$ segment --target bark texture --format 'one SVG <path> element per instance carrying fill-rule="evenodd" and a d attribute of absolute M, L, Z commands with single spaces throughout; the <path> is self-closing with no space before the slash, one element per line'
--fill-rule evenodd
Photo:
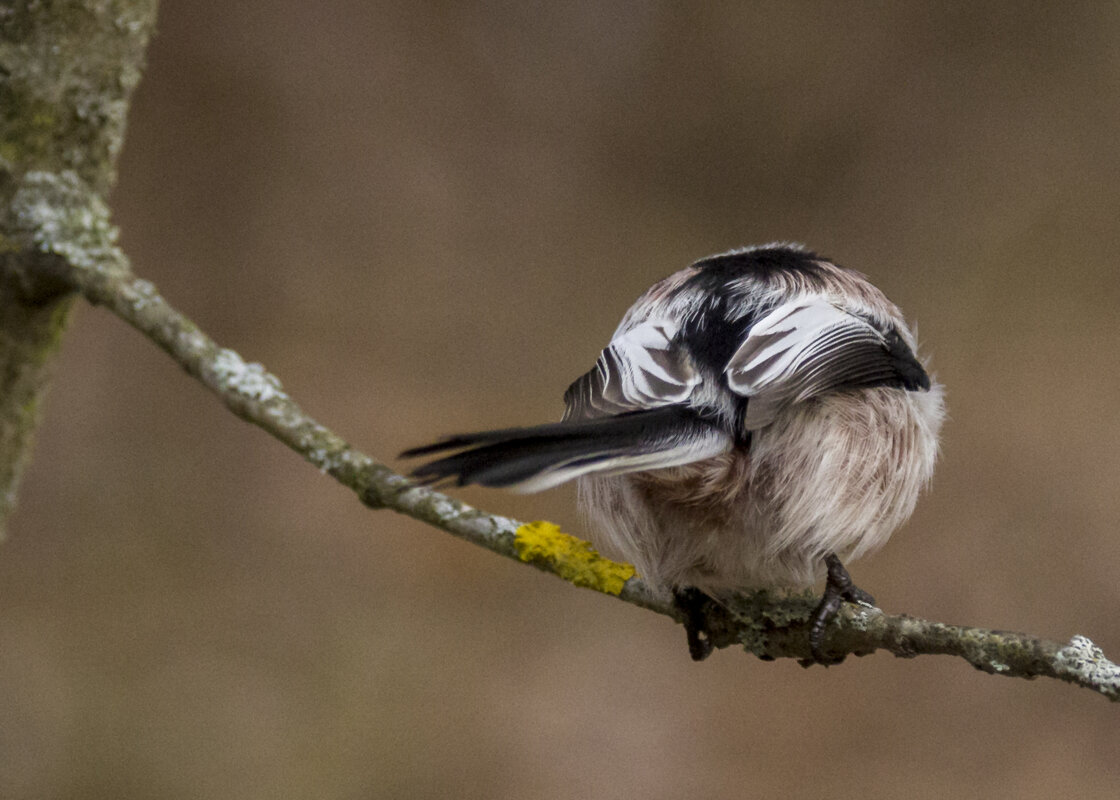
<path fill-rule="evenodd" d="M 168 303 L 151 283 L 132 274 L 125 254 L 90 235 L 97 253 L 58 274 L 91 302 L 103 306 L 146 336 L 210 389 L 237 415 L 264 430 L 353 491 L 370 508 L 395 510 L 509 558 L 524 562 L 580 587 L 589 588 L 682 622 L 682 614 L 669 597 L 657 593 L 627 566 L 603 558 L 582 541 L 545 522 L 526 523 L 479 510 L 425 486 L 419 486 L 368 455 L 362 453 L 308 415 L 284 390 L 279 380 L 258 363 L 247 363 L 236 352 L 219 346 L 192 321 Z M 827 631 L 824 652 L 833 659 L 885 650 L 905 659 L 925 654 L 955 655 L 988 674 L 1025 678 L 1051 677 L 1094 690 L 1113 701 L 1120 701 L 1120 669 L 1092 641 L 1078 634 L 1064 644 L 1025 634 L 944 624 L 846 603 Z M 740 647 L 762 659 L 794 658 L 809 666 L 808 628 L 816 599 L 807 595 L 781 596 L 760 592 L 741 596 L 725 607 L 713 605 L 705 610 L 714 647 Z"/>
<path fill-rule="evenodd" d="M 90 229 L 90 197 L 104 197 L 115 181 L 115 164 L 122 145 L 130 96 L 140 79 L 146 47 L 152 32 L 156 13 L 156 0 L 31 0 L 0 5 L 0 387 L 0 533 L 14 505 L 21 473 L 27 461 L 49 376 L 49 366 L 67 321 L 70 299 L 66 285 L 57 279 L 59 266 L 75 253 L 56 250 L 50 240 L 83 241 L 84 234 L 71 235 L 66 228 Z M 47 175 L 63 190 L 61 198 L 38 192 L 29 206 L 28 183 L 44 184 Z M 52 200 L 72 200 L 79 194 L 85 201 L 51 205 Z M 101 221 L 108 234 L 107 216 Z"/>

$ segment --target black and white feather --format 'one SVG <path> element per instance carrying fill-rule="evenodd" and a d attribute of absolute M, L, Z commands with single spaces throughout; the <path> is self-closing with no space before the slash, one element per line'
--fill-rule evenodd
<path fill-rule="evenodd" d="M 918 492 L 931 476 L 943 412 L 941 392 L 916 356 L 916 343 L 899 310 L 865 278 L 795 245 L 768 245 L 706 258 L 654 285 L 632 306 L 591 370 L 571 384 L 565 395 L 566 412 L 561 423 L 459 436 L 403 454 L 409 456 L 451 452 L 414 470 L 415 477 L 427 481 L 448 480 L 533 492 L 578 478 L 581 502 L 603 550 L 633 562 L 648 580 L 669 587 L 696 586 L 712 593 L 751 586 L 810 584 L 820 574 L 822 557 L 831 551 L 852 558 L 877 547 L 911 514 Z"/>

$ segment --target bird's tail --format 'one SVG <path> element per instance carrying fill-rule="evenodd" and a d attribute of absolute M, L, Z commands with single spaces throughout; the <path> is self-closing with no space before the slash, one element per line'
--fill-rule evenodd
<path fill-rule="evenodd" d="M 528 492 L 544 490 L 588 473 L 611 474 L 675 466 L 715 456 L 731 448 L 731 439 L 711 421 L 689 407 L 675 405 L 589 420 L 574 420 L 525 428 L 514 428 L 448 437 L 437 443 L 404 451 L 401 457 L 415 457 L 456 450 L 461 451 L 421 465 L 411 475 L 425 484 L 453 480 L 457 485 L 476 484 Z"/>

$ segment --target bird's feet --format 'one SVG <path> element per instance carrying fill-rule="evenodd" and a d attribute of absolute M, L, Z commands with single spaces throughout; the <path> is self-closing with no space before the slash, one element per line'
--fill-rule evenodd
<path fill-rule="evenodd" d="M 874 598 L 854 584 L 849 574 L 836 555 L 830 553 L 825 558 L 827 570 L 827 580 L 823 597 L 810 618 L 809 641 L 811 658 L 802 662 L 806 666 L 816 663 L 826 666 L 843 661 L 843 656 L 837 659 L 828 659 L 823 652 L 824 637 L 827 626 L 838 612 L 843 601 L 870 605 L 874 605 Z"/>
<path fill-rule="evenodd" d="M 711 600 L 707 594 L 693 587 L 686 587 L 674 591 L 674 602 L 683 615 L 690 657 L 695 661 L 703 661 L 713 650 L 707 619 L 706 609 Z"/>

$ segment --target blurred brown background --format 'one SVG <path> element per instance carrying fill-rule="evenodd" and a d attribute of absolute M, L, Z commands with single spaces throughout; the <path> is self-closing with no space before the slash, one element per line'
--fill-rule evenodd
<path fill-rule="evenodd" d="M 555 419 L 566 383 L 589 367 L 628 304 L 651 282 L 710 252 L 778 239 L 798 240 L 868 274 L 916 320 L 952 408 L 937 480 L 910 523 L 880 555 L 855 565 L 854 576 L 890 610 L 1065 639 L 1081 632 L 1120 657 L 1120 276 L 1120 7 L 1115 4 L 620 4 L 236 3 L 167 0 L 133 112 L 113 207 L 134 266 L 221 343 L 269 366 L 305 409 L 379 458 L 447 432 Z M 1107 797 L 1120 786 L 1118 709 L 1083 689 L 982 676 L 957 659 L 872 657 L 813 671 L 724 651 L 699 666 L 689 662 L 682 631 L 664 619 L 564 584 L 388 512 L 374 513 L 261 432 L 238 421 L 150 344 L 102 311 L 82 307 L 67 337 L 18 514 L 0 551 L 0 798 L 793 797 Z M 524 519 L 549 518 L 580 534 L 572 491 L 526 497 L 463 490 L 467 501 Z"/>

